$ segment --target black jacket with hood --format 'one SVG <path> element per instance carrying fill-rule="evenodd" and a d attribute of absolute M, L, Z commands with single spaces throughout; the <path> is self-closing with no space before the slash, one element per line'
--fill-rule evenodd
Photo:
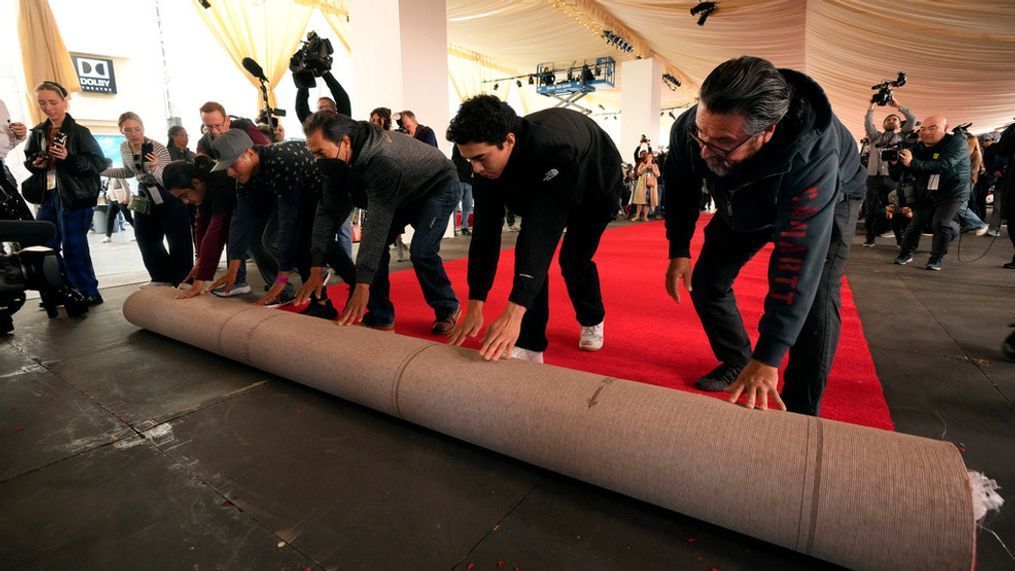
<path fill-rule="evenodd" d="M 833 113 L 827 97 L 819 85 L 805 74 L 782 68 L 781 73 L 793 88 L 793 102 L 786 116 L 777 126 L 773 137 L 758 153 L 734 167 L 724 178 L 711 172 L 702 158 L 698 144 L 689 135 L 689 129 L 695 124 L 696 106 L 680 116 L 671 129 L 669 156 L 666 165 L 666 224 L 670 258 L 690 257 L 690 243 L 699 213 L 700 190 L 703 180 L 715 201 L 718 216 L 734 230 L 740 232 L 769 232 L 775 244 L 769 265 L 769 287 L 753 358 L 776 367 L 799 335 L 817 291 L 832 232 L 836 204 L 847 199 L 861 199 L 865 192 L 866 172 L 861 164 L 855 140 Z"/>
<path fill-rule="evenodd" d="M 71 116 L 67 113 L 59 131 L 67 136 L 66 147 L 68 154 L 67 159 L 54 161 L 58 187 L 64 210 L 74 210 L 95 207 L 101 187 L 100 174 L 105 168 L 105 158 L 98 144 L 88 129 L 76 123 Z M 33 166 L 32 159 L 47 147 L 47 139 L 51 123 L 47 120 L 32 128 L 25 151 L 26 158 L 25 166 L 33 175 L 23 183 L 23 193 L 29 202 L 40 204 L 46 190 L 47 167 L 40 168 Z"/>
<path fill-rule="evenodd" d="M 612 140 L 594 121 L 576 111 L 561 109 L 546 109 L 522 118 L 516 134 L 515 146 L 501 176 L 494 181 L 477 175 L 473 180 L 473 195 L 475 203 L 473 234 L 469 252 L 468 277 L 470 299 L 484 301 L 493 284 L 499 259 L 501 232 L 506 208 L 521 216 L 522 223 L 515 250 L 515 273 L 509 301 L 529 309 L 544 284 L 553 255 L 571 213 L 579 209 L 586 209 L 585 215 L 609 217 L 616 212 L 623 187 L 622 158 Z"/>

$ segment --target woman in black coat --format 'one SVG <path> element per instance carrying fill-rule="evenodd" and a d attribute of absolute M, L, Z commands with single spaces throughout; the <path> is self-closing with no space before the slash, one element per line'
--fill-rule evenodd
<path fill-rule="evenodd" d="M 92 222 L 93 210 L 101 187 L 99 173 L 104 169 L 104 157 L 98 144 L 88 129 L 76 123 L 67 112 L 68 93 L 64 87 L 54 82 L 46 81 L 35 88 L 37 104 L 48 119 L 32 128 L 26 148 L 26 168 L 33 174 L 22 186 L 24 198 L 38 206 L 37 219 L 53 222 L 57 229 L 56 237 L 46 244 L 60 254 L 61 267 L 72 286 L 83 294 L 91 305 L 102 303 L 86 237 Z"/>

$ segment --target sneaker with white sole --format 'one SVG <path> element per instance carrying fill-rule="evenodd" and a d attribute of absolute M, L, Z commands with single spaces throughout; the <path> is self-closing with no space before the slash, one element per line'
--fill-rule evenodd
<path fill-rule="evenodd" d="M 604 342 L 604 320 L 598 324 L 593 326 L 582 326 L 580 332 L 579 349 L 583 351 L 588 351 L 592 352 L 601 350 Z"/>
<path fill-rule="evenodd" d="M 512 349 L 510 353 L 510 358 L 542 364 L 544 362 L 543 357 L 543 352 L 538 352 L 529 350 L 515 346 Z"/>
<path fill-rule="evenodd" d="M 234 284 L 228 295 L 225 291 L 225 287 L 224 285 L 214 289 L 210 293 L 218 297 L 230 297 L 248 294 L 252 292 L 252 288 L 245 282 L 241 282 Z"/>
<path fill-rule="evenodd" d="M 112 241 L 111 237 L 107 236 L 101 240 L 101 243 L 109 243 Z"/>

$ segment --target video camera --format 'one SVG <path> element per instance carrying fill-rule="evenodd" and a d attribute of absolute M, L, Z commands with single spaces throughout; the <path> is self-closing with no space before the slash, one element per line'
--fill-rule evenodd
<path fill-rule="evenodd" d="M 876 92 L 872 97 L 871 102 L 881 106 L 887 106 L 893 99 L 893 88 L 903 87 L 906 83 L 906 74 L 900 71 L 896 80 L 886 80 L 870 88 Z"/>
<path fill-rule="evenodd" d="M 77 316 L 88 312 L 87 300 L 79 293 L 64 285 L 56 252 L 49 248 L 38 246 L 54 236 L 56 228 L 52 223 L 43 221 L 0 221 L 0 242 L 14 243 L 9 254 L 5 249 L 0 249 L 0 334 L 8 334 L 14 330 L 12 317 L 25 303 L 27 290 L 39 290 L 43 307 L 50 318 L 57 317 L 57 307 L 63 304 L 69 316 Z M 17 244 L 35 244 L 22 248 Z"/>
<path fill-rule="evenodd" d="M 322 38 L 313 31 L 307 33 L 307 40 L 303 42 L 295 54 L 291 57 L 289 66 L 297 87 L 309 89 L 316 86 L 315 77 L 319 77 L 331 69 L 333 61 L 332 55 L 334 51 L 329 39 Z"/>
<path fill-rule="evenodd" d="M 879 154 L 881 162 L 895 162 L 899 160 L 899 151 L 902 149 L 908 149 L 914 147 L 919 141 L 919 135 L 914 131 L 905 131 L 900 134 L 900 139 L 893 143 L 885 145 L 875 145 L 880 150 Z"/>

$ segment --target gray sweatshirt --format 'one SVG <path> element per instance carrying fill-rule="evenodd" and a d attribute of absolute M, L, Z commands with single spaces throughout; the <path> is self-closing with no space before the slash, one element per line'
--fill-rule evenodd
<path fill-rule="evenodd" d="M 414 207 L 429 195 L 457 182 L 458 176 L 454 165 L 440 150 L 401 133 L 384 130 L 361 120 L 359 127 L 352 135 L 354 155 L 350 170 L 348 192 L 356 206 L 368 210 L 357 260 L 357 283 L 372 283 L 384 250 L 388 245 L 388 239 L 396 210 Z M 337 191 L 328 187 L 324 193 Z M 318 220 L 323 217 L 319 209 Z"/>
<path fill-rule="evenodd" d="M 893 144 L 901 137 L 900 131 L 888 131 L 882 132 L 878 131 L 873 122 L 874 109 L 868 109 L 865 118 L 865 129 L 870 145 L 868 159 L 868 176 L 889 176 L 888 165 L 880 160 L 881 147 Z M 898 110 L 903 114 L 905 121 L 901 128 L 901 133 L 911 132 L 915 129 L 916 118 L 907 107 L 899 107 Z"/>

